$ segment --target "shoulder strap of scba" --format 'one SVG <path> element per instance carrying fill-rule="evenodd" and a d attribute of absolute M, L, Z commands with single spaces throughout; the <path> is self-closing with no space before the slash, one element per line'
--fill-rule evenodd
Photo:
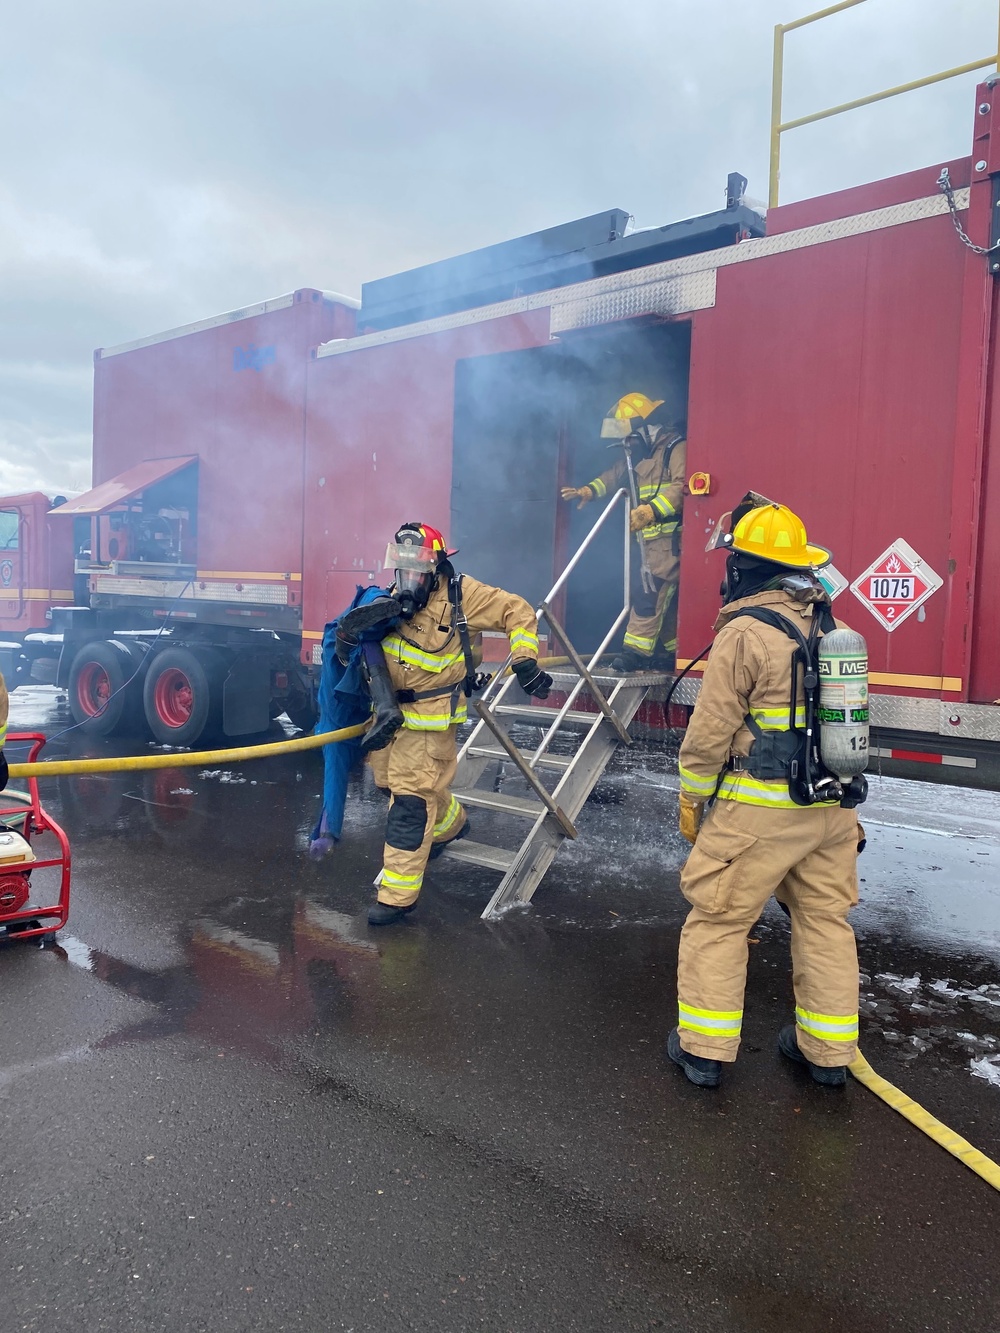
<path fill-rule="evenodd" d="M 463 576 L 455 573 L 452 568 L 448 578 L 448 594 L 453 610 L 453 625 L 459 636 L 464 658 L 466 673 L 462 688 L 467 698 L 483 689 L 492 678 L 491 674 L 479 672 L 473 654 L 469 629 L 462 598 L 462 586 Z"/>

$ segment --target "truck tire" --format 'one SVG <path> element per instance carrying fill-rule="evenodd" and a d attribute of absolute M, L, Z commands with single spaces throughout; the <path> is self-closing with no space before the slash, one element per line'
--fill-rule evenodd
<path fill-rule="evenodd" d="M 203 736 L 213 737 L 221 731 L 222 685 L 227 669 L 222 656 L 210 648 L 170 647 L 155 655 L 147 670 L 143 693 L 143 702 L 147 724 L 158 743 L 175 746 L 193 746 Z"/>
<path fill-rule="evenodd" d="M 70 707 L 75 723 L 86 724 L 86 730 L 93 736 L 107 736 L 117 733 L 132 733 L 141 730 L 142 717 L 141 704 L 142 676 L 145 652 L 141 647 L 118 640 L 96 640 L 85 645 L 76 653 L 71 666 L 68 685 Z"/>

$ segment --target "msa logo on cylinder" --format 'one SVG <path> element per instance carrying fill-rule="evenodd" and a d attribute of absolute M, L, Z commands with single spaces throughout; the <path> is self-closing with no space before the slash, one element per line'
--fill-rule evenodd
<path fill-rule="evenodd" d="M 274 344 L 261 347 L 251 344 L 246 347 L 238 346 L 234 348 L 233 357 L 233 372 L 248 370 L 260 371 L 266 366 L 274 364 L 276 360 L 276 348 Z"/>
<path fill-rule="evenodd" d="M 836 676 L 840 678 L 849 677 L 866 677 L 868 673 L 868 662 L 867 657 L 852 657 L 839 659 L 821 658 L 819 662 L 819 675 L 829 677 Z"/>

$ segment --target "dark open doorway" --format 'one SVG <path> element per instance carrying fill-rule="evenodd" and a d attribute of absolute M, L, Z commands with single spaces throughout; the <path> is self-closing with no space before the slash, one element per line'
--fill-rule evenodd
<path fill-rule="evenodd" d="M 456 365 L 451 531 L 453 544 L 461 548 L 460 566 L 481 580 L 516 591 L 537 605 L 598 517 L 601 501 L 579 510 L 559 500 L 560 485 L 583 485 L 609 468 L 620 454 L 600 438 L 600 425 L 608 407 L 627 391 L 639 391 L 661 399 L 682 419 L 686 411 L 691 329 L 688 322 L 629 321 L 566 334 L 546 347 L 463 360 Z M 616 520 L 599 537 L 571 579 L 565 609 L 567 631 L 581 650 L 595 649 L 622 605 L 622 526 Z"/>

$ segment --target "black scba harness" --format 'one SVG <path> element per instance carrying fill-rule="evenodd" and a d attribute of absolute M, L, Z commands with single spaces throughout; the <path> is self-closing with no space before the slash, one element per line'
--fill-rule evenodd
<path fill-rule="evenodd" d="M 461 692 L 468 698 L 485 688 L 492 678 L 491 674 L 478 671 L 472 649 L 470 632 L 462 598 L 462 576 L 457 574 L 449 567 L 447 591 L 449 603 L 452 609 L 451 633 L 439 648 L 432 651 L 423 646 L 408 639 L 400 629 L 396 631 L 405 643 L 423 653 L 433 656 L 443 653 L 452 641 L 454 633 L 458 634 L 463 654 L 466 671 L 465 678 L 459 683 L 422 691 L 406 690 L 397 691 L 397 701 L 401 703 L 411 703 L 452 694 L 454 706 Z"/>
<path fill-rule="evenodd" d="M 747 773 L 758 781 L 787 781 L 790 798 L 797 804 L 837 803 L 846 808 L 855 808 L 867 798 L 867 782 L 861 773 L 846 783 L 828 770 L 822 761 L 820 747 L 819 689 L 820 675 L 817 651 L 820 631 L 827 633 L 837 627 L 828 605 L 814 603 L 808 637 L 786 617 L 767 607 L 744 608 L 733 615 L 753 618 L 786 634 L 796 645 L 792 655 L 788 730 L 764 730 L 749 713 L 743 721 L 755 738 L 749 756 L 733 756 L 728 763 L 729 771 Z M 804 728 L 796 727 L 800 683 L 805 697 Z"/>

